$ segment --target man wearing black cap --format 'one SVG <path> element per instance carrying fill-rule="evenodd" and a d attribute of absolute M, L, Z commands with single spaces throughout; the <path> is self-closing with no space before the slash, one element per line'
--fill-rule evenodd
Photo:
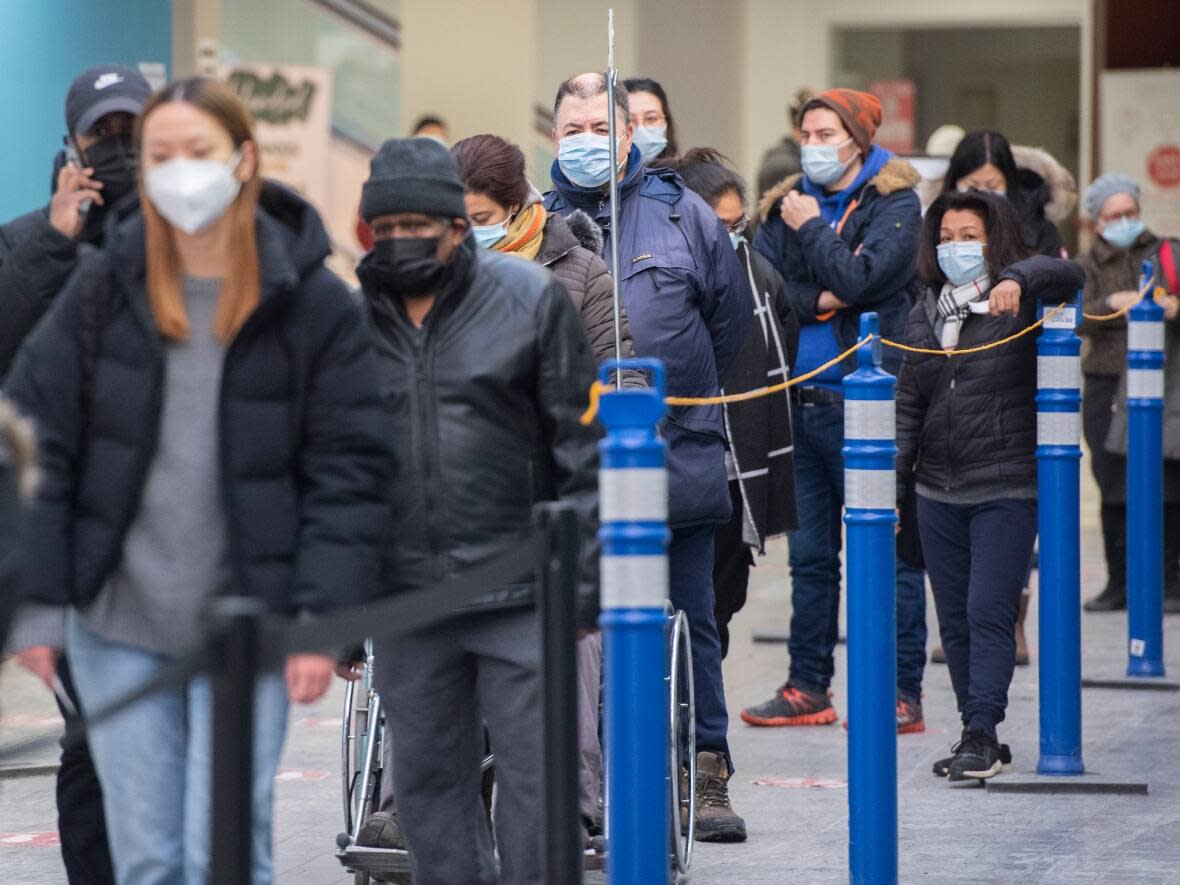
<path fill-rule="evenodd" d="M 65 147 L 55 160 L 52 198 L 47 208 L 33 211 L 0 227 L 0 372 L 3 378 L 23 339 L 40 318 L 74 266 L 80 241 L 99 245 L 106 208 L 136 189 L 136 167 L 132 137 L 134 121 L 152 89 L 136 69 L 110 65 L 87 70 L 74 80 L 67 95 Z"/>
<path fill-rule="evenodd" d="M 358 269 L 381 359 L 382 389 L 403 430 L 395 439 L 398 473 L 390 493 L 395 513 L 387 553 L 386 592 L 393 594 L 431 587 L 517 547 L 530 531 L 532 505 L 545 500 L 570 500 L 579 510 L 584 530 L 579 626 L 592 629 L 597 612 L 594 536 L 596 507 L 597 432 L 578 421 L 595 375 L 595 361 L 572 301 L 550 272 L 528 261 L 474 247 L 458 168 L 447 149 L 429 138 L 388 140 L 373 159 L 360 210 L 376 241 Z M 542 797 L 539 628 L 531 576 L 489 591 L 442 622 L 375 644 L 376 686 L 383 699 L 392 746 L 398 819 L 413 861 L 416 883 L 541 883 Z M 498 877 L 479 791 L 484 722 L 496 757 L 496 832 L 501 871 Z"/>
<path fill-rule="evenodd" d="M 75 266 L 81 244 L 101 245 L 104 212 L 136 189 L 136 165 L 132 137 L 133 124 L 152 89 L 136 69 L 109 65 L 85 71 L 74 80 L 67 95 L 65 148 L 54 161 L 54 193 L 48 207 L 31 212 L 0 227 L 0 380 L 6 373 L 23 340 L 41 318 Z M 99 885 L 114 882 L 107 839 L 100 786 L 85 741 L 63 752 L 57 779 L 57 799 L 62 854 L 71 884 Z M 17 618 L 7 647 L 21 650 L 16 659 L 53 689 L 60 702 L 63 694 L 76 711 L 78 705 L 65 659 L 59 659 L 64 627 L 60 614 L 25 610 Z M 68 733 L 77 728 L 74 712 L 62 705 Z"/>

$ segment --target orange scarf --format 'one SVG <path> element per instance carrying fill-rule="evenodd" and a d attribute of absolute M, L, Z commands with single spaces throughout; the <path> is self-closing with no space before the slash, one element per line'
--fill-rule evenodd
<path fill-rule="evenodd" d="M 534 203 L 520 211 L 509 226 L 507 234 L 493 246 L 497 252 L 515 254 L 529 261 L 534 260 L 539 252 L 543 235 L 543 229 L 548 214 L 541 203 Z"/>

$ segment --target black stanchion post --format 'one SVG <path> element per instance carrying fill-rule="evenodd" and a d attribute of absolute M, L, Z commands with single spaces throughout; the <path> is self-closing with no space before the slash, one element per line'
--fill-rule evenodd
<path fill-rule="evenodd" d="M 582 881 L 582 847 L 578 800 L 578 722 L 576 668 L 576 616 L 579 567 L 579 520 L 576 510 L 569 504 L 551 503 L 538 506 L 535 512 L 535 523 L 545 540 L 539 560 L 537 585 L 542 635 L 542 678 L 544 739 L 545 882 L 551 885 L 579 885 Z"/>
<path fill-rule="evenodd" d="M 213 682 L 214 722 L 212 788 L 211 855 L 212 880 L 220 885 L 251 885 L 254 692 L 261 640 L 260 623 L 265 610 L 260 600 L 242 597 L 227 597 L 216 602 L 213 610 L 216 625 L 212 677 Z"/>

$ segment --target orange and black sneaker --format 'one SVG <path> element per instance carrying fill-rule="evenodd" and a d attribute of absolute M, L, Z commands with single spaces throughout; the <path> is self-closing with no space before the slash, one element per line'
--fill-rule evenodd
<path fill-rule="evenodd" d="M 770 727 L 824 725 L 836 722 L 838 717 L 827 692 L 813 693 L 792 685 L 788 682 L 781 687 L 774 697 L 765 703 L 744 709 L 741 713 L 741 719 L 749 725 Z"/>
<path fill-rule="evenodd" d="M 899 694 L 896 707 L 897 734 L 919 733 L 926 731 L 921 699 Z"/>

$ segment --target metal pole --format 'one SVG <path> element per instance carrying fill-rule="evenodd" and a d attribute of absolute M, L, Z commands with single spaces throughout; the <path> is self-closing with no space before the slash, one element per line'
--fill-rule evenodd
<path fill-rule="evenodd" d="M 898 842 L 896 727 L 896 615 L 895 530 L 897 519 L 894 377 L 881 369 L 881 346 L 877 313 L 861 315 L 860 336 L 874 335 L 874 340 L 858 349 L 858 370 L 844 378 L 845 412 L 844 472 L 847 539 L 847 584 L 849 719 L 848 729 L 850 878 L 853 885 L 895 885 L 898 880 Z"/>
<path fill-rule="evenodd" d="M 618 206 L 619 202 L 618 185 L 619 162 L 618 157 L 617 109 L 615 101 L 615 90 L 617 83 L 617 72 L 614 66 L 614 11 L 612 7 L 608 12 L 608 65 L 606 75 L 608 102 L 608 112 L 609 161 L 611 168 L 608 191 L 609 195 L 610 225 L 607 240 L 610 246 L 610 263 L 613 297 L 613 311 L 615 360 L 622 360 L 621 307 L 618 243 L 619 237 Z M 615 381 L 616 389 L 622 389 L 622 372 L 616 372 Z"/>
<path fill-rule="evenodd" d="M 1127 381 L 1128 435 L 1127 481 L 1127 588 L 1129 641 L 1127 677 L 1160 677 L 1165 675 L 1163 656 L 1163 553 L 1163 511 L 1162 496 L 1164 361 L 1164 310 L 1153 300 L 1150 283 L 1153 275 L 1151 263 L 1144 260 L 1140 291 L 1146 293 L 1129 312 Z"/>
<path fill-rule="evenodd" d="M 670 873 L 669 776 L 678 777 L 680 772 L 669 772 L 668 695 L 665 687 L 668 580 L 667 476 L 665 466 L 665 446 L 656 428 L 664 413 L 664 366 L 659 360 L 608 360 L 601 368 L 601 381 L 620 368 L 649 369 L 653 378 L 650 388 L 613 391 L 602 395 L 599 416 L 607 431 L 600 445 L 599 506 L 600 517 L 602 614 L 600 620 L 604 636 L 605 748 L 609 810 L 607 817 L 607 881 L 613 885 L 654 885 L 668 882 Z"/>
<path fill-rule="evenodd" d="M 265 608 L 260 600 L 244 597 L 225 597 L 214 602 L 214 618 L 220 629 L 216 642 L 218 667 L 213 673 L 213 727 L 211 854 L 212 880 L 220 885 L 251 885 L 254 693 L 261 640 L 260 627 Z"/>
<path fill-rule="evenodd" d="M 546 538 L 539 560 L 537 573 L 538 601 L 541 622 L 544 743 L 544 783 L 546 832 L 544 881 L 558 885 L 579 885 L 582 881 L 582 847 L 579 805 L 576 623 L 579 552 L 579 522 L 576 510 L 568 503 L 549 503 L 538 506 L 534 515 L 535 526 Z"/>
<path fill-rule="evenodd" d="M 1040 542 L 1039 637 L 1040 755 L 1036 771 L 1042 775 L 1083 775 L 1081 695 L 1080 467 L 1081 401 L 1080 339 L 1075 332 L 1081 311 L 1080 290 L 1072 304 L 1046 320 L 1037 342 L 1038 528 Z M 1042 318 L 1058 306 L 1041 304 Z"/>

